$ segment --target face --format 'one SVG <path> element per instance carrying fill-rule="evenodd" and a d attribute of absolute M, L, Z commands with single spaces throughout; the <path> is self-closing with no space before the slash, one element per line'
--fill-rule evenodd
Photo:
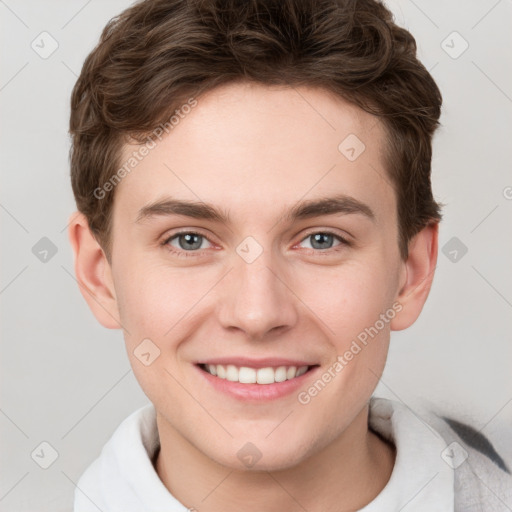
<path fill-rule="evenodd" d="M 271 88 L 258 85 L 230 84 L 197 98 L 197 103 L 116 187 L 113 211 L 112 276 L 120 321 L 124 327 L 128 356 L 141 387 L 157 409 L 160 424 L 215 461 L 233 468 L 241 468 L 241 454 L 259 451 L 263 468 L 274 469 L 290 467 L 327 446 L 352 426 L 365 408 L 383 370 L 388 349 L 391 320 L 398 313 L 397 300 L 403 268 L 399 253 L 396 198 L 384 168 L 384 130 L 376 118 L 322 90 L 310 88 Z M 126 145 L 122 159 L 127 160 L 139 147 Z"/>

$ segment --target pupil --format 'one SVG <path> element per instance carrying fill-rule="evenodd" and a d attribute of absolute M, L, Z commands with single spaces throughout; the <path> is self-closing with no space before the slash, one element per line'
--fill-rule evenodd
<path fill-rule="evenodd" d="M 199 248 L 201 244 L 201 243 L 197 241 L 200 237 L 200 235 L 192 234 L 185 234 L 180 237 L 185 239 L 186 240 L 185 247 L 184 245 L 180 243 L 180 244 L 184 249 L 189 248 L 187 249 L 194 248 Z"/>
<path fill-rule="evenodd" d="M 313 236 L 313 247 L 323 249 L 327 248 L 325 247 L 315 247 L 315 244 L 319 243 L 321 245 L 327 243 L 325 239 L 329 239 L 333 236 L 332 235 L 324 233 L 318 233 L 314 235 Z"/>

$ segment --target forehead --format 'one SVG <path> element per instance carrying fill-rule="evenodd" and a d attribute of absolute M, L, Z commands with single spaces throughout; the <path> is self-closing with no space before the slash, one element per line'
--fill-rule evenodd
<path fill-rule="evenodd" d="M 391 215 L 395 208 L 393 191 L 384 168 L 384 130 L 377 118 L 323 89 L 307 87 L 270 87 L 257 84 L 237 83 L 219 87 L 195 99 L 198 103 L 192 108 L 184 108 L 167 134 L 153 138 L 156 143 L 119 184 L 115 193 L 115 205 L 134 221 L 140 208 L 146 204 L 168 195 L 226 206 L 247 213 L 276 212 L 277 205 L 292 204 L 299 200 L 331 195 L 333 191 L 354 197 L 364 202 L 377 202 L 376 209 Z M 122 162 L 127 162 L 141 146 L 127 144 L 123 149 Z"/>

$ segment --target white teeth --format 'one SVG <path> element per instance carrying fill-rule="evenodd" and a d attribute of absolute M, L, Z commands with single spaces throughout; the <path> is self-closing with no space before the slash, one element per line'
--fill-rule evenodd
<path fill-rule="evenodd" d="M 242 383 L 256 383 L 257 379 L 257 373 L 255 369 L 246 367 L 241 367 L 239 370 L 238 380 Z"/>
<path fill-rule="evenodd" d="M 287 371 L 285 366 L 281 366 L 276 369 L 274 379 L 275 377 L 275 382 L 282 382 L 286 380 L 287 378 Z"/>
<path fill-rule="evenodd" d="M 287 369 L 287 379 L 291 379 L 295 377 L 296 375 L 297 368 L 293 366 Z"/>
<path fill-rule="evenodd" d="M 277 382 L 281 382 L 302 376 L 308 370 L 309 366 L 303 366 L 299 367 L 293 366 L 281 366 L 276 368 L 268 367 L 256 369 L 248 367 L 237 367 L 233 365 L 210 365 L 202 365 L 210 374 L 229 381 L 250 384 L 258 383 L 259 384 L 271 384 Z"/>
<path fill-rule="evenodd" d="M 224 366 L 222 365 L 216 365 L 215 364 L 216 368 L 217 377 L 224 379 L 226 379 L 226 370 Z"/>
<path fill-rule="evenodd" d="M 302 375 L 307 372 L 307 367 L 300 367 L 297 371 L 295 376 L 298 377 Z"/>
<path fill-rule="evenodd" d="M 257 383 L 260 384 L 270 384 L 275 382 L 274 376 L 275 372 L 273 368 L 269 367 L 265 367 L 267 368 L 261 368 L 257 370 Z"/>
<path fill-rule="evenodd" d="M 239 378 L 239 374 L 238 370 L 235 366 L 231 365 L 227 365 L 226 370 L 226 379 L 230 381 L 236 382 Z"/>

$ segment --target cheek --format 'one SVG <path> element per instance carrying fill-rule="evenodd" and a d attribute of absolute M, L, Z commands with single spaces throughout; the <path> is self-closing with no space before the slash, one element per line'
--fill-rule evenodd
<path fill-rule="evenodd" d="M 168 400 L 168 389 L 174 382 L 172 375 L 176 375 L 176 366 L 173 361 L 176 357 L 177 339 L 175 332 L 179 330 L 187 311 L 191 307 L 186 299 L 186 294 L 181 285 L 183 279 L 166 277 L 164 269 L 148 266 L 127 266 L 124 272 L 119 271 L 118 280 L 119 284 L 116 288 L 121 319 L 124 329 L 124 338 L 127 354 L 134 374 L 141 388 L 153 403 L 160 403 Z M 128 267 L 138 269 L 135 271 L 128 271 Z"/>
<path fill-rule="evenodd" d="M 366 328 L 372 326 L 378 319 L 380 314 L 385 312 L 391 305 L 393 294 L 393 283 L 392 272 L 386 271 L 382 262 L 373 258 L 371 263 L 353 261 L 327 272 L 323 269 L 305 274 L 301 280 L 301 289 L 298 293 L 313 313 L 325 324 L 326 334 L 340 350 L 344 348 L 345 344 Z"/>
<path fill-rule="evenodd" d="M 351 398 L 345 398 L 356 403 L 365 400 L 371 395 L 384 368 L 389 346 L 390 322 L 395 313 L 392 308 L 394 275 L 386 259 L 373 257 L 371 263 L 360 260 L 339 267 L 328 276 L 323 269 L 312 276 L 308 277 L 303 290 L 309 289 L 309 293 L 304 301 L 321 321 L 315 323 L 322 326 L 326 339 L 331 346 L 329 367 L 332 371 L 324 378 L 330 382 L 322 393 L 323 397 L 314 407 L 324 401 L 337 401 L 350 389 Z M 319 382 L 317 389 L 323 389 L 323 384 Z M 317 390 L 311 389 L 312 397 Z M 337 362 L 336 368 L 332 367 Z"/>
<path fill-rule="evenodd" d="M 373 393 L 384 368 L 389 346 L 390 322 L 394 315 L 391 272 L 382 271 L 387 267 L 383 263 L 373 259 L 374 265 L 359 264 L 355 263 L 336 270 L 329 280 L 324 280 L 320 271 L 312 281 L 317 283 L 304 302 L 309 305 L 316 304 L 311 309 L 320 320 L 315 323 L 322 326 L 327 342 L 331 345 L 330 358 L 317 381 L 311 383 L 310 387 L 302 390 L 299 403 L 307 405 L 312 417 L 320 418 L 323 423 L 336 431 L 358 412 L 360 407 Z M 338 409 L 332 409 L 325 405 L 335 403 L 344 405 Z"/>
<path fill-rule="evenodd" d="M 139 335 L 160 337 L 164 332 L 164 313 L 166 308 L 175 301 L 173 295 L 176 291 L 176 287 L 168 288 L 162 280 L 153 279 L 151 274 L 147 272 L 141 272 L 120 278 L 122 283 L 118 299 L 120 310 L 121 320 L 128 330 L 131 336 Z"/>
<path fill-rule="evenodd" d="M 194 270 L 183 268 L 174 268 L 160 264 L 145 263 L 145 267 L 140 261 L 138 267 L 136 263 L 130 268 L 137 268 L 136 272 L 128 272 L 128 265 L 123 272 L 119 272 L 118 279 L 120 286 L 116 288 L 122 325 L 126 328 L 124 335 L 129 357 L 133 358 L 133 352 L 143 340 L 150 339 L 165 356 L 155 360 L 155 366 L 163 365 L 165 359 L 172 366 L 180 356 L 179 344 L 192 335 L 200 317 L 210 311 L 205 309 L 208 302 L 205 298 L 219 276 L 206 271 Z"/>
<path fill-rule="evenodd" d="M 119 268 L 116 278 L 116 291 L 119 290 L 118 301 L 120 308 L 120 313 L 123 317 L 124 323 L 130 331 L 146 332 L 161 337 L 172 325 L 176 318 L 183 316 L 187 308 L 190 309 L 189 299 L 201 291 L 197 289 L 198 284 L 192 272 L 188 273 L 182 269 L 171 269 L 158 264 L 154 264 L 137 260 L 132 263 L 126 262 L 123 268 Z"/>

